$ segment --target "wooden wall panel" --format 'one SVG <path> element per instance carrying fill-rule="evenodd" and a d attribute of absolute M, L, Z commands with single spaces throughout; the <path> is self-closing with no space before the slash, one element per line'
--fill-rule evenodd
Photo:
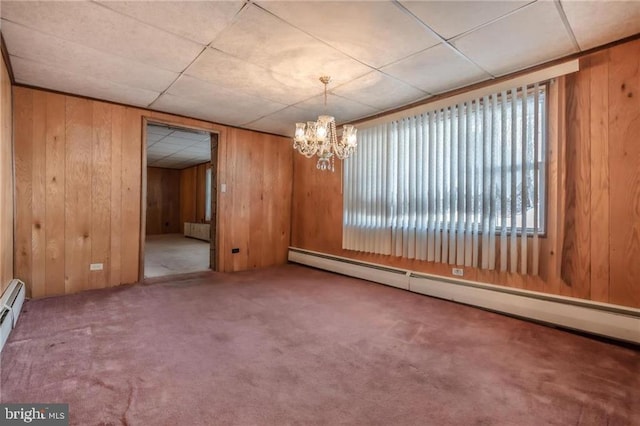
<path fill-rule="evenodd" d="M 183 225 L 186 222 L 197 222 L 196 217 L 197 217 L 196 210 L 196 189 L 197 185 L 196 178 L 196 168 L 190 167 L 180 171 L 180 221 Z"/>
<path fill-rule="evenodd" d="M 13 157 L 13 141 L 12 128 L 13 108 L 11 82 L 6 65 L 3 57 L 0 72 L 0 171 L 0 202 L 3 206 L 0 213 L 0 293 L 7 287 L 14 274 L 13 262 L 14 242 L 13 210 L 14 202 Z"/>
<path fill-rule="evenodd" d="M 218 133 L 219 147 L 217 184 L 225 184 L 229 190 L 222 194 L 219 185 L 216 192 L 218 209 L 216 252 L 220 271 L 232 271 L 286 262 L 289 235 L 292 165 L 290 145 L 285 138 L 228 128 L 212 123 L 22 87 L 15 87 L 13 116 L 16 181 L 16 225 L 13 268 L 2 267 L 6 274 L 25 280 L 31 297 L 48 296 L 137 282 L 140 276 L 141 240 L 144 236 L 141 199 L 143 179 L 142 124 L 147 120 Z M 193 174 L 193 222 L 197 219 L 197 206 L 201 211 L 200 215 L 204 220 L 204 167 L 201 167 L 201 198 L 198 202 L 197 169 Z M 249 227 L 250 214 L 264 228 L 253 234 Z M 240 246 L 244 257 L 238 258 L 231 254 L 231 248 Z M 103 263 L 103 270 L 90 271 L 90 263 Z M 13 232 L 2 232 L 2 241 L 13 240 Z M 3 213 L 1 223 L 12 222 L 12 215 Z M 3 149 L 10 150 L 5 144 L 5 125 L 2 135 Z M 235 206 L 239 206 L 243 216 L 235 216 Z M 10 173 L 2 162 L 2 174 Z M 249 211 L 252 205 L 257 209 L 255 213 Z M 252 194 L 260 199 L 249 200 Z M 232 130 L 235 136 L 227 137 Z M 239 236 L 240 243 L 232 236 Z"/>
<path fill-rule="evenodd" d="M 65 179 L 66 137 L 65 126 L 66 118 L 65 98 L 45 92 L 46 114 L 46 129 L 45 152 L 46 160 L 45 170 L 46 190 L 46 228 L 45 232 L 46 244 L 46 258 L 45 262 L 46 276 L 44 293 L 51 295 L 65 294 L 65 259 L 64 255 L 65 245 Z"/>
<path fill-rule="evenodd" d="M 609 74 L 609 120 L 610 216 L 611 238 L 610 245 L 610 277 L 609 298 L 612 303 L 635 306 L 640 306 L 640 144 L 639 140 L 640 130 L 640 41 L 614 47 L 610 51 Z"/>
<path fill-rule="evenodd" d="M 610 243 L 610 235 L 609 184 L 610 180 L 609 165 L 609 85 L 603 83 L 609 81 L 609 50 L 590 56 L 590 127 L 591 150 L 590 161 L 590 228 L 590 262 L 591 268 L 590 298 L 596 301 L 609 302 L 610 265 L 609 253 Z"/>
<path fill-rule="evenodd" d="M 33 94 L 33 101 L 34 115 L 45 118 L 44 120 L 32 120 L 33 127 L 32 132 L 33 140 L 32 153 L 32 216 L 31 233 L 32 255 L 32 287 L 37 288 L 44 288 L 46 273 L 46 212 L 46 173 L 41 172 L 46 169 L 46 92 L 39 92 Z M 40 155 L 44 151 L 45 155 Z"/>
<path fill-rule="evenodd" d="M 122 188 L 123 184 L 122 177 L 122 150 L 123 136 L 124 108 L 117 105 L 110 105 L 111 110 L 111 201 L 110 222 L 111 226 L 110 245 L 109 286 L 114 286 L 122 283 L 122 256 L 121 252 L 122 244 Z"/>
<path fill-rule="evenodd" d="M 15 275 L 26 283 L 28 291 L 37 294 L 39 293 L 32 291 L 32 253 L 31 238 L 32 208 L 32 161 L 33 139 L 32 134 L 33 110 L 33 99 L 34 91 L 21 88 L 14 88 L 14 145 L 15 179 L 16 190 L 15 195 L 15 232 L 14 261 Z"/>
<path fill-rule="evenodd" d="M 205 195 L 206 185 L 206 170 L 211 167 L 210 163 L 204 163 L 180 170 L 180 189 L 181 193 L 180 204 L 180 217 L 182 223 L 187 222 L 203 223 L 207 222 L 206 217 L 205 203 L 206 199 Z"/>
<path fill-rule="evenodd" d="M 290 236 L 291 188 L 292 176 L 292 151 L 287 138 L 261 134 L 239 129 L 229 129 L 228 142 L 225 154 L 227 158 L 224 175 L 220 177 L 222 183 L 227 183 L 227 190 L 220 198 L 227 205 L 219 212 L 222 217 L 220 223 L 228 223 L 224 228 L 224 239 L 220 249 L 228 251 L 223 258 L 225 270 L 238 270 L 284 263 L 286 259 Z M 239 248 L 239 253 L 231 254 L 231 248 Z"/>
<path fill-rule="evenodd" d="M 122 182 L 121 195 L 122 199 L 121 236 L 121 282 L 126 283 L 133 283 L 138 281 L 140 272 L 140 246 L 142 229 L 141 228 L 141 195 L 142 173 L 142 110 L 126 107 L 124 113 L 122 147 L 122 169 L 121 176 Z"/>
<path fill-rule="evenodd" d="M 581 61 L 581 68 L 578 73 L 557 79 L 551 86 L 549 119 L 548 234 L 541 241 L 540 261 L 541 265 L 540 278 L 465 268 L 465 279 L 640 308 L 640 145 L 637 141 L 640 133 L 640 39 L 586 56 Z M 292 246 L 370 262 L 451 277 L 451 266 L 447 265 L 349 251 L 341 249 L 342 219 L 341 168 L 336 164 L 336 174 L 318 172 L 314 162 L 295 153 L 294 164 L 292 211 Z"/>
<path fill-rule="evenodd" d="M 72 97 L 66 97 L 66 108 L 65 191 L 65 246 L 67 252 L 73 253 L 73 256 L 66 256 L 65 267 L 65 292 L 70 293 L 76 292 L 89 288 L 89 265 L 91 261 L 91 238 L 92 226 L 91 222 L 92 188 L 92 106 L 90 100 Z M 39 287 L 33 287 L 34 295 L 42 294 L 43 290 Z M 34 121 L 40 120 L 38 116 L 34 114 Z"/>
<path fill-rule="evenodd" d="M 147 190 L 146 235 L 174 233 L 183 233 L 182 224 L 180 220 L 181 178 L 181 170 L 152 167 L 147 167 Z"/>
<path fill-rule="evenodd" d="M 590 97 L 590 58 L 580 60 L 584 71 L 567 76 L 567 127 L 566 176 L 567 180 L 564 218 L 565 228 L 562 258 L 562 278 L 572 289 L 572 295 L 582 298 L 589 298 L 590 280 L 590 232 L 580 232 L 590 228 L 590 155 L 591 144 L 590 131 L 590 109 L 589 105 Z"/>
<path fill-rule="evenodd" d="M 110 273 L 111 217 L 111 130 L 111 108 L 110 104 L 92 102 L 92 132 L 92 141 L 91 212 L 91 263 L 103 263 L 103 270 L 90 271 L 90 279 L 89 288 L 103 288 L 108 286 Z"/>

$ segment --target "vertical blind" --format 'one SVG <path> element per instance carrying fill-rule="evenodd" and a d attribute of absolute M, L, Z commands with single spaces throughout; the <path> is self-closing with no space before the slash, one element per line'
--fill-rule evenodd
<path fill-rule="evenodd" d="M 344 180 L 343 248 L 353 250 L 479 268 L 533 274 L 538 274 L 539 237 L 544 233 L 544 200 L 546 128 L 546 84 L 536 84 L 503 91 L 441 109 L 359 130 L 359 151 L 345 161 Z"/>

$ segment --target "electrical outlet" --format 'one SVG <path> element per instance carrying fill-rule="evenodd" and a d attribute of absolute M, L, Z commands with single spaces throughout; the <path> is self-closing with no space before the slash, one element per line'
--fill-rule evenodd
<path fill-rule="evenodd" d="M 221 188 L 220 186 L 221 193 L 226 193 L 227 189 L 227 187 L 226 183 L 221 183 Z"/>
<path fill-rule="evenodd" d="M 90 264 L 90 271 L 98 271 L 103 270 L 103 263 L 94 263 Z"/>
<path fill-rule="evenodd" d="M 464 270 L 461 268 L 452 268 L 452 274 L 456 276 L 463 276 L 464 274 Z"/>

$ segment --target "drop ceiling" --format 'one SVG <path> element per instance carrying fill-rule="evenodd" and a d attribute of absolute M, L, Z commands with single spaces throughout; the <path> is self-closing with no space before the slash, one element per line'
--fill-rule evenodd
<path fill-rule="evenodd" d="M 210 161 L 210 134 L 206 132 L 201 132 L 189 129 L 181 129 L 168 126 L 149 124 L 147 127 L 147 166 L 178 169 L 182 169 L 206 162 Z"/>
<path fill-rule="evenodd" d="M 294 122 L 312 120 L 323 111 L 322 85 L 317 78 L 324 73 L 332 76 L 327 110 L 341 123 L 373 115 L 464 86 L 486 80 L 640 33 L 640 1 L 369 1 L 365 2 L 217 1 L 131 1 L 43 2 L 1 1 L 1 28 L 17 83 L 143 107 L 281 135 L 292 135 Z"/>

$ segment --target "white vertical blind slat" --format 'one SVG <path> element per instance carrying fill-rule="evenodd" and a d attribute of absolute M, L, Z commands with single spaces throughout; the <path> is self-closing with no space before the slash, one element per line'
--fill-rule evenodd
<path fill-rule="evenodd" d="M 468 267 L 472 265 L 473 248 L 472 244 L 473 224 L 474 211 L 473 210 L 473 160 L 474 162 L 473 152 L 474 146 L 472 138 L 472 102 L 466 102 L 465 124 L 466 128 L 465 135 L 466 166 L 465 171 L 466 201 L 465 242 L 465 258 L 464 265 Z"/>
<path fill-rule="evenodd" d="M 385 238 L 384 242 L 385 250 L 382 254 L 388 255 L 392 254 L 392 232 L 393 220 L 391 215 L 392 213 L 392 203 L 393 189 L 390 182 L 390 165 L 392 162 L 392 146 L 389 141 L 388 129 L 389 125 L 385 124 L 381 128 L 383 142 L 385 147 L 384 156 L 385 162 L 383 163 L 382 172 L 384 177 L 382 190 L 384 191 L 385 205 L 384 207 L 385 211 Z"/>
<path fill-rule="evenodd" d="M 473 178 L 475 191 L 474 194 L 474 213 L 473 236 L 473 247 L 472 266 L 477 267 L 479 263 L 480 232 L 481 228 L 482 196 L 482 140 L 482 108 L 480 99 L 475 99 L 475 113 L 473 116 L 474 121 L 473 125 L 475 137 L 471 138 L 474 142 L 473 152 L 474 162 L 474 167 Z"/>
<path fill-rule="evenodd" d="M 436 197 L 435 234 L 435 262 L 446 262 L 446 258 L 444 261 L 442 254 L 443 222 L 444 213 L 443 198 L 444 176 L 444 156 L 443 111 L 439 110 L 437 113 L 435 131 L 436 129 L 436 180 Z"/>
<path fill-rule="evenodd" d="M 426 260 L 426 227 L 424 221 L 427 205 L 426 198 L 426 190 L 424 177 L 425 171 L 423 165 L 425 162 L 425 144 L 423 132 L 423 116 L 421 115 L 416 118 L 415 130 L 416 144 L 416 176 L 415 180 L 416 186 L 415 192 L 416 202 L 416 223 L 415 227 L 416 237 L 416 258 L 422 260 Z"/>
<path fill-rule="evenodd" d="M 489 100 L 486 95 L 482 100 L 483 120 L 483 126 L 482 133 L 483 137 L 482 150 L 482 164 L 481 162 L 482 176 L 481 180 L 483 184 L 482 191 L 482 237 L 481 260 L 481 266 L 484 270 L 489 268 L 489 237 L 490 205 L 491 201 L 490 196 L 491 174 L 490 166 L 491 146 L 491 121 L 489 104 Z"/>
<path fill-rule="evenodd" d="M 449 258 L 449 232 L 451 204 L 451 200 L 449 190 L 451 186 L 451 176 L 450 172 L 451 166 L 451 130 L 450 119 L 445 123 L 443 123 L 443 150 L 444 154 L 443 161 L 443 183 L 442 187 L 443 193 L 443 215 L 442 238 L 442 263 L 447 263 Z M 445 110 L 442 115 L 449 118 L 450 114 L 449 110 Z"/>
<path fill-rule="evenodd" d="M 449 264 L 456 264 L 457 249 L 456 247 L 457 241 L 457 228 L 456 224 L 457 220 L 458 204 L 458 191 L 456 191 L 458 184 L 458 120 L 457 107 L 453 106 L 450 109 L 450 133 L 451 159 L 449 194 L 450 201 L 449 224 Z"/>
<path fill-rule="evenodd" d="M 517 161 L 518 133 L 517 98 L 517 89 L 511 89 L 511 117 L 512 133 L 511 166 L 511 218 L 510 253 L 510 272 L 517 273 L 517 260 L 518 256 L 517 243 L 517 172 Z"/>
<path fill-rule="evenodd" d="M 489 198 L 490 202 L 489 211 L 489 227 L 488 231 L 489 237 L 489 262 L 488 269 L 492 270 L 495 269 L 496 255 L 496 213 L 499 207 L 499 201 L 497 193 L 497 186 L 499 183 L 499 171 L 497 165 L 496 158 L 498 154 L 500 141 L 499 139 L 498 116 L 499 109 L 498 108 L 496 95 L 492 95 L 490 99 L 491 103 L 491 119 L 490 160 L 488 165 L 490 172 L 490 189 Z"/>
<path fill-rule="evenodd" d="M 408 190 L 408 205 L 407 242 L 408 248 L 406 257 L 413 260 L 416 256 L 416 235 L 417 213 L 417 196 L 416 189 L 417 177 L 416 165 L 417 155 L 410 155 L 417 152 L 416 118 L 412 116 L 407 122 L 408 128 L 405 129 L 405 134 L 408 138 L 407 143 L 408 147 L 407 156 L 407 160 L 409 165 L 408 174 L 408 182 L 406 186 Z"/>
<path fill-rule="evenodd" d="M 522 169 L 521 174 L 522 178 L 521 182 L 522 194 L 520 198 L 522 203 L 521 208 L 522 225 L 521 240 L 521 252 L 520 256 L 521 260 L 521 264 L 520 273 L 527 274 L 527 216 L 528 194 L 528 180 L 527 169 L 528 155 L 527 142 L 530 128 L 528 124 L 529 121 L 527 113 L 528 107 L 527 86 L 522 86 L 522 140 L 521 155 Z"/>
<path fill-rule="evenodd" d="M 538 208 L 539 196 L 539 184 L 538 180 L 539 176 L 539 156 L 538 152 L 539 146 L 539 86 L 536 82 L 534 86 L 534 104 L 533 147 L 533 169 L 534 173 L 533 180 L 533 204 L 534 214 L 532 250 L 532 275 L 538 275 L 539 269 L 539 212 Z"/>
<path fill-rule="evenodd" d="M 436 174 L 437 162 L 436 149 L 437 145 L 436 136 L 436 123 L 435 119 L 436 113 L 432 112 L 428 114 L 429 118 L 429 160 L 428 164 L 429 180 L 429 188 L 428 192 L 429 202 L 428 213 L 429 211 L 428 224 L 428 238 L 427 261 L 435 261 L 435 242 L 436 218 L 437 214 L 436 207 Z"/>
<path fill-rule="evenodd" d="M 466 183 L 465 179 L 466 165 L 466 124 L 465 120 L 466 114 L 463 102 L 462 103 L 457 106 L 458 116 L 458 182 L 456 194 L 458 198 L 457 215 L 457 229 L 456 233 L 457 239 L 456 245 L 457 249 L 456 265 L 464 265 L 465 261 L 465 223 L 467 222 L 466 211 Z"/>
<path fill-rule="evenodd" d="M 501 153 L 501 172 L 500 221 L 501 225 L 500 234 L 500 270 L 504 272 L 507 270 L 507 226 L 506 222 L 507 214 L 507 200 L 508 192 L 507 169 L 506 165 L 508 164 L 510 151 L 507 140 L 507 93 L 506 90 L 501 93 L 501 144 L 502 148 Z"/>

